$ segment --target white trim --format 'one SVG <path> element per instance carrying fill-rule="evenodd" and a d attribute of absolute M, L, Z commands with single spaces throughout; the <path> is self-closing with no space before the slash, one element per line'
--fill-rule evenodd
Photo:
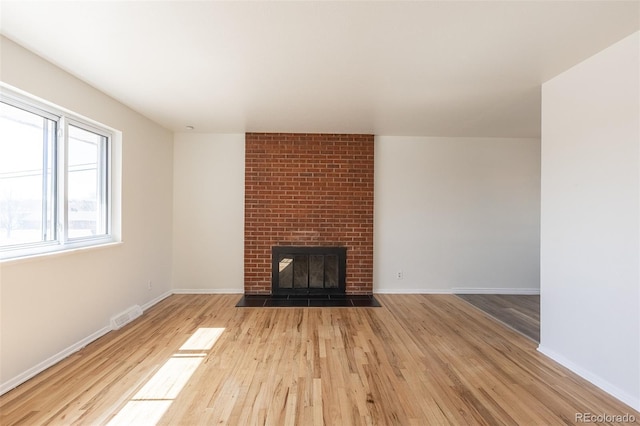
<path fill-rule="evenodd" d="M 143 311 L 144 312 L 145 312 L 150 308 L 173 294 L 171 291 L 168 291 L 146 303 L 141 306 Z"/>
<path fill-rule="evenodd" d="M 221 289 L 173 289 L 173 294 L 244 294 L 244 290 L 235 288 L 225 288 Z"/>
<path fill-rule="evenodd" d="M 56 251 L 50 251 L 45 253 L 35 254 L 28 256 L 5 258 L 0 259 L 0 264 L 14 264 L 51 259 L 55 257 L 59 257 L 92 250 L 108 248 L 125 244 L 121 241 L 115 241 L 113 242 L 108 242 L 101 244 L 86 246 L 72 248 Z"/>
<path fill-rule="evenodd" d="M 394 288 L 392 289 L 388 288 L 384 289 L 378 289 L 374 288 L 373 291 L 374 294 L 453 294 L 452 289 L 417 289 L 413 288 L 409 289 L 398 289 Z"/>
<path fill-rule="evenodd" d="M 47 359 L 4 383 L 0 383 L 0 396 L 27 381 L 48 368 L 54 365 L 90 344 L 101 337 L 112 331 L 111 325 L 104 327 Z M 145 312 L 150 308 L 159 302 L 172 295 L 171 290 L 142 305 L 143 312 Z"/>
<path fill-rule="evenodd" d="M 436 289 L 414 288 L 409 289 L 395 288 L 388 288 L 378 289 L 374 288 L 374 293 L 379 294 L 490 294 L 513 295 L 540 295 L 540 288 L 458 288 Z"/>
<path fill-rule="evenodd" d="M 24 372 L 4 383 L 0 384 L 0 395 L 5 393 L 20 385 L 50 367 L 56 364 L 76 352 L 83 348 L 92 342 L 103 336 L 112 330 L 110 326 L 106 326 L 87 337 L 72 345 Z"/>
<path fill-rule="evenodd" d="M 57 219 L 51 223 L 52 238 L 31 243 L 17 243 L 11 246 L 3 246 L 0 250 L 0 260 L 8 260 L 28 258 L 80 248 L 106 245 L 119 242 L 118 238 L 120 234 L 119 223 L 121 211 L 115 211 L 112 203 L 114 199 L 113 189 L 120 191 L 114 184 L 114 179 L 120 179 L 114 168 L 121 160 L 113 158 L 114 149 L 113 145 L 118 143 L 121 132 L 115 129 L 88 118 L 6 84 L 0 82 L 0 101 L 17 109 L 21 109 L 56 122 L 56 131 L 52 148 L 55 155 L 50 168 L 57 174 L 52 191 L 53 216 Z M 69 125 L 97 134 L 105 138 L 105 155 L 102 155 L 97 167 L 106 178 L 101 180 L 101 189 L 104 193 L 100 204 L 105 211 L 107 222 L 100 234 L 92 237 L 68 238 L 69 225 L 68 220 L 68 194 L 67 187 L 69 168 L 68 159 Z M 111 219 L 115 219 L 118 226 L 115 233 Z"/>
<path fill-rule="evenodd" d="M 635 410 L 640 412 L 640 398 L 631 395 L 595 374 L 577 365 L 565 357 L 540 344 L 537 349 L 541 353 L 549 358 L 580 376 Z"/>
<path fill-rule="evenodd" d="M 512 295 L 540 295 L 540 288 L 452 288 L 451 290 L 453 294 L 489 294 Z"/>

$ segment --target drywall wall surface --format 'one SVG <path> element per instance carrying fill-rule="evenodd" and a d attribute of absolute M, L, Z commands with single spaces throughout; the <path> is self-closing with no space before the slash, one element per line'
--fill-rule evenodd
<path fill-rule="evenodd" d="M 244 246 L 243 241 L 244 217 L 244 134 L 213 134 L 179 133 L 174 136 L 174 222 L 173 255 L 173 289 L 178 292 L 227 293 L 243 293 Z"/>
<path fill-rule="evenodd" d="M 540 145 L 536 139 L 407 137 L 376 136 L 374 263 L 375 267 L 374 292 L 403 293 L 460 292 L 537 293 L 539 288 L 539 207 Z"/>
<path fill-rule="evenodd" d="M 640 409 L 640 112 L 640 35 L 636 33 L 547 82 L 543 86 L 541 252 L 541 351 L 551 356 L 635 408 Z"/>
<path fill-rule="evenodd" d="M 0 81 L 120 131 L 122 135 L 116 169 L 120 195 L 115 202 L 121 205 L 120 219 L 122 243 L 109 246 L 43 256 L 27 260 L 13 260 L 2 263 L 2 283 L 0 289 L 0 385 L 3 389 L 17 383 L 67 351 L 108 330 L 110 317 L 134 305 L 146 306 L 171 290 L 172 188 L 172 133 L 6 38 L 0 36 Z"/>

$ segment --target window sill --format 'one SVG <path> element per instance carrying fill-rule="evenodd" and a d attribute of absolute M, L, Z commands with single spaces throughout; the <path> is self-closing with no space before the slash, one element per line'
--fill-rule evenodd
<path fill-rule="evenodd" d="M 63 249 L 41 253 L 25 255 L 21 256 L 4 259 L 0 259 L 0 265 L 5 266 L 23 263 L 38 261 L 48 260 L 69 255 L 87 252 L 88 251 L 99 250 L 119 246 L 123 244 L 122 240 L 114 242 L 108 242 L 87 246 Z"/>

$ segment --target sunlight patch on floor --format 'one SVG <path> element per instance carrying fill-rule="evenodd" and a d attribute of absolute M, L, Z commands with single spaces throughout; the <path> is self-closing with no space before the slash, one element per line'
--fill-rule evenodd
<path fill-rule="evenodd" d="M 111 420 L 107 425 L 155 425 L 163 416 L 207 355 L 223 332 L 225 328 L 198 328 L 171 358 L 149 379 Z"/>

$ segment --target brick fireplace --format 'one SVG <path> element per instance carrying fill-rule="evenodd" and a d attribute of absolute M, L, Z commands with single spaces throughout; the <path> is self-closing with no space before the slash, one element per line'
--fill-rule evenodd
<path fill-rule="evenodd" d="M 373 135 L 343 134 L 246 133 L 245 138 L 245 237 L 244 258 L 245 294 L 270 294 L 272 287 L 272 248 L 276 246 L 330 246 L 346 248 L 346 294 L 373 294 L 373 210 L 374 150 Z"/>

